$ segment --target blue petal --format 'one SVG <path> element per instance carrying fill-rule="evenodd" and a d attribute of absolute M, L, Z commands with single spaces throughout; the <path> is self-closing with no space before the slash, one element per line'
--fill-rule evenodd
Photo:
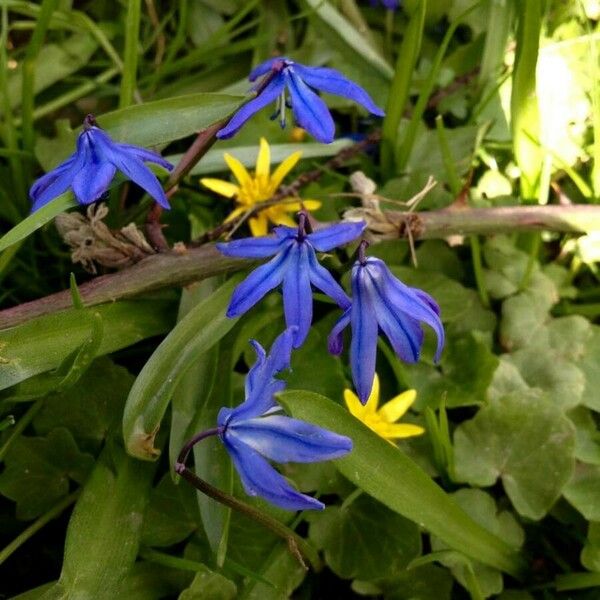
<path fill-rule="evenodd" d="M 277 404 L 273 398 L 274 394 L 285 389 L 285 381 L 275 380 L 275 375 L 289 367 L 290 363 L 293 342 L 296 332 L 295 328 L 284 330 L 273 343 L 268 357 L 260 344 L 252 339 L 251 342 L 257 354 L 257 360 L 247 373 L 245 391 L 246 400 L 234 409 L 222 409 L 224 421 L 219 421 L 219 425 L 223 425 L 225 419 L 229 418 L 237 420 L 260 416 Z"/>
<path fill-rule="evenodd" d="M 282 239 L 296 239 L 298 232 L 298 227 L 291 227 L 283 225 L 280 225 L 273 228 L 273 232 L 277 238 Z"/>
<path fill-rule="evenodd" d="M 29 195 L 32 201 L 34 201 L 51 185 L 60 177 L 71 169 L 77 158 L 76 152 L 67 159 L 52 170 L 39 178 L 34 182 L 29 191 Z"/>
<path fill-rule="evenodd" d="M 233 293 L 227 313 L 227 317 L 235 317 L 244 313 L 248 310 L 270 291 L 278 285 L 283 279 L 285 272 L 289 265 L 291 245 L 278 254 L 269 262 L 256 268 L 248 277 L 237 286 Z"/>
<path fill-rule="evenodd" d="M 341 457 L 352 450 L 352 442 L 349 438 L 300 420 L 278 415 L 271 415 L 266 417 L 237 421 L 228 429 L 227 434 L 229 440 L 232 436 L 240 440 L 267 458 L 282 463 L 289 462 L 312 463 Z"/>
<path fill-rule="evenodd" d="M 309 274 L 308 252 L 310 248 L 304 243 L 293 242 L 289 263 L 283 279 L 283 297 L 285 320 L 288 327 L 297 326 L 297 331 L 294 343 L 295 348 L 300 347 L 308 334 L 312 320 L 312 295 Z"/>
<path fill-rule="evenodd" d="M 266 258 L 274 255 L 281 250 L 286 240 L 270 237 L 260 237 L 256 238 L 246 238 L 225 243 L 217 243 L 216 247 L 223 255 L 244 258 Z"/>
<path fill-rule="evenodd" d="M 363 221 L 349 222 L 338 223 L 315 231 L 306 236 L 315 249 L 322 252 L 327 252 L 337 247 L 348 243 L 354 240 L 360 236 L 366 227 L 366 223 Z"/>
<path fill-rule="evenodd" d="M 400 311 L 414 320 L 425 323 L 433 329 L 437 337 L 437 345 L 435 357 L 435 361 L 439 360 L 445 341 L 445 335 L 443 325 L 439 315 L 439 307 L 431 297 L 421 290 L 407 286 L 393 276 L 384 262 L 373 257 L 369 257 L 367 261 L 369 272 L 377 271 L 373 279 L 381 281 L 380 288 L 396 311 Z"/>
<path fill-rule="evenodd" d="M 243 105 L 235 114 L 227 124 L 226 126 L 217 132 L 216 137 L 220 139 L 226 139 L 234 136 L 247 120 L 260 110 L 269 104 L 275 101 L 278 96 L 283 92 L 285 83 L 283 75 L 279 74 L 274 77 L 265 88 L 257 97 Z"/>
<path fill-rule="evenodd" d="M 343 349 L 343 330 L 350 324 L 351 314 L 351 307 L 348 307 L 334 326 L 328 337 L 328 351 L 334 355 L 340 355 Z"/>
<path fill-rule="evenodd" d="M 116 146 L 123 152 L 131 154 L 143 162 L 149 162 L 157 164 L 169 171 L 171 171 L 175 166 L 165 159 L 159 154 L 155 152 L 135 145 L 120 143 L 116 144 Z"/>
<path fill-rule="evenodd" d="M 278 62 L 286 62 L 289 60 L 284 57 L 275 57 L 265 61 L 259 65 L 254 68 L 249 75 L 248 79 L 252 82 L 256 80 L 257 78 L 267 74 L 272 70 L 274 64 Z"/>
<path fill-rule="evenodd" d="M 319 141 L 323 143 L 330 143 L 334 140 L 335 126 L 327 106 L 321 98 L 317 95 L 293 72 L 293 68 L 291 67 L 284 72 L 290 93 L 292 102 L 292 109 L 297 125 L 305 129 Z"/>
<path fill-rule="evenodd" d="M 108 188 L 116 172 L 116 168 L 111 163 L 105 162 L 97 162 L 93 160 L 77 173 L 73 179 L 72 186 L 73 192 L 79 203 L 84 205 L 89 204 L 99 199 Z"/>
<path fill-rule="evenodd" d="M 350 299 L 341 287 L 335 280 L 328 270 L 319 263 L 314 251 L 311 247 L 309 253 L 310 280 L 313 285 L 332 299 L 344 310 L 349 307 L 351 303 Z"/>
<path fill-rule="evenodd" d="M 302 494 L 293 488 L 268 462 L 255 451 L 244 443 L 225 435 L 223 439 L 226 448 L 229 453 L 240 476 L 245 492 L 251 496 L 260 496 L 275 505 L 287 510 L 323 509 L 324 505 L 312 497 Z"/>
<path fill-rule="evenodd" d="M 338 71 L 332 68 L 318 67 L 310 67 L 296 64 L 294 69 L 307 85 L 318 90 L 347 98 L 354 101 L 363 106 L 371 113 L 381 117 L 385 116 L 385 112 L 376 105 L 368 93 L 360 86 L 345 77 Z"/>
<path fill-rule="evenodd" d="M 159 204 L 166 209 L 170 208 L 169 202 L 159 181 L 152 171 L 138 158 L 129 152 L 121 150 L 105 133 L 99 131 L 99 134 L 94 133 L 94 140 L 100 148 L 105 158 L 126 175 L 130 179 L 148 193 Z"/>
<path fill-rule="evenodd" d="M 368 281 L 364 268 L 360 265 L 353 268 L 352 279 L 352 297 L 351 318 L 352 336 L 350 354 L 350 360 L 354 383 L 360 401 L 365 405 L 371 392 L 375 371 L 378 331 L 378 327 L 373 300 L 371 296 Z"/>

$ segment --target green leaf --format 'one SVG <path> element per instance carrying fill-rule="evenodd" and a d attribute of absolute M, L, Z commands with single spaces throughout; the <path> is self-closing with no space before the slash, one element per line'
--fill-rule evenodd
<path fill-rule="evenodd" d="M 600 437 L 596 423 L 590 411 L 584 407 L 580 406 L 568 412 L 568 416 L 576 428 L 576 444 L 574 456 L 579 460 L 585 463 L 591 464 L 600 465 Z"/>
<path fill-rule="evenodd" d="M 563 493 L 566 499 L 589 521 L 600 521 L 600 504 L 598 500 L 600 497 L 600 466 L 581 464 L 581 463 L 576 466 L 574 475 L 565 488 Z"/>
<path fill-rule="evenodd" d="M 25 238 L 60 214 L 71 208 L 75 207 L 77 203 L 72 193 L 68 191 L 54 199 L 38 210 L 28 216 L 16 225 L 0 238 L 0 252 Z"/>
<path fill-rule="evenodd" d="M 382 75 L 387 79 L 391 79 L 394 72 L 392 68 L 366 40 L 330 3 L 325 0 L 305 0 L 305 2 L 316 15 L 321 20 L 339 36 L 352 52 L 356 53 L 360 56 Z"/>
<path fill-rule="evenodd" d="M 578 366 L 583 372 L 585 376 L 585 387 L 582 396 L 582 403 L 589 408 L 600 413 L 600 395 L 598 391 L 600 388 L 600 370 L 597 365 L 600 364 L 600 327 L 593 325 L 590 336 L 587 341 L 584 350 L 583 355 L 578 362 Z"/>
<path fill-rule="evenodd" d="M 486 393 L 499 363 L 498 358 L 490 351 L 487 345 L 479 340 L 472 333 L 459 337 L 449 336 L 441 361 L 441 372 L 434 367 L 424 364 L 406 366 L 403 370 L 406 374 L 406 384 L 412 388 L 417 389 L 417 399 L 416 408 L 420 410 L 427 406 L 435 408 L 440 404 L 441 399 L 445 397 L 445 405 L 451 408 L 485 403 Z"/>
<path fill-rule="evenodd" d="M 239 281 L 239 277 L 233 277 L 215 292 L 196 306 L 176 325 L 151 356 L 138 376 L 128 397 L 123 416 L 123 433 L 127 450 L 131 455 L 148 460 L 156 459 L 159 453 L 154 447 L 154 439 L 177 385 L 185 373 L 203 353 L 207 351 L 223 337 L 238 320 L 226 318 L 225 312 L 232 292 Z"/>
<path fill-rule="evenodd" d="M 524 532 L 512 514 L 507 511 L 498 511 L 493 497 L 482 490 L 474 489 L 460 489 L 451 496 L 474 520 L 515 548 L 519 548 L 524 543 Z M 498 570 L 482 564 L 474 560 L 471 565 L 472 576 L 477 580 L 478 586 L 484 597 L 500 593 L 503 587 L 502 575 Z M 445 560 L 441 558 L 439 562 L 450 568 L 454 576 L 464 588 L 469 589 L 469 574 L 464 563 L 453 559 Z M 448 547 L 435 538 L 431 542 L 433 551 L 439 551 Z"/>
<path fill-rule="evenodd" d="M 0 389 L 5 389 L 35 375 L 57 368 L 69 355 L 82 346 L 91 334 L 91 322 L 90 315 L 99 314 L 103 324 L 103 338 L 96 355 L 107 354 L 168 330 L 172 324 L 172 302 L 166 300 L 153 299 L 134 301 L 122 301 L 84 309 L 71 309 L 48 315 L 39 317 L 12 328 L 0 331 Z"/>
<path fill-rule="evenodd" d="M 154 465 L 140 462 L 128 457 L 123 450 L 114 444 L 109 444 L 103 451 L 94 468 L 74 509 L 67 531 L 64 560 L 59 585 L 64 591 L 64 598 L 119 598 L 121 587 L 136 561 L 141 533 L 144 512 L 154 471 Z"/>
<path fill-rule="evenodd" d="M 450 600 L 453 582 L 452 577 L 447 570 L 432 564 L 427 564 L 404 571 L 390 583 L 385 583 L 381 585 L 385 593 L 385 600 Z"/>
<path fill-rule="evenodd" d="M 600 572 L 600 522 L 589 522 L 588 535 L 586 543 L 581 553 L 581 563 L 587 570 Z"/>
<path fill-rule="evenodd" d="M 206 566 L 202 571 L 196 574 L 191 585 L 179 595 L 178 600 L 233 600 L 237 595 L 237 588 L 234 583 L 222 575 L 211 570 Z"/>
<path fill-rule="evenodd" d="M 421 552 L 421 539 L 418 526 L 364 493 L 345 506 L 330 506 L 323 513 L 310 515 L 309 519 L 310 525 L 309 536 L 324 553 L 327 564 L 338 576 L 347 579 L 375 580 L 391 577 L 406 567 Z"/>
<path fill-rule="evenodd" d="M 197 530 L 199 525 L 199 517 L 193 488 L 186 484 L 176 486 L 168 472 L 150 494 L 150 500 L 146 508 L 141 538 L 141 542 L 144 546 L 161 547 L 171 546 L 184 540 Z"/>
<path fill-rule="evenodd" d="M 138 104 L 97 116 L 99 126 L 103 128 L 117 141 L 148 147 L 162 145 L 198 132 L 233 113 L 247 98 L 243 96 L 207 93 L 198 93 Z"/>
<path fill-rule="evenodd" d="M 474 418 L 459 425 L 454 434 L 456 475 L 459 480 L 475 486 L 491 486 L 500 478 L 508 495 L 517 511 L 522 515 L 534 519 L 541 519 L 557 499 L 571 476 L 574 465 L 574 427 L 558 408 L 544 396 L 533 392 L 523 392 L 494 400 L 480 410 Z"/>
<path fill-rule="evenodd" d="M 93 466 L 93 456 L 80 452 L 70 432 L 64 428 L 56 428 L 45 437 L 30 437 L 20 436 L 13 443 L 6 456 L 6 468 L 0 476 L 0 493 L 17 502 L 17 518 L 26 520 L 33 519 L 48 510 L 59 500 L 69 492 L 69 479 L 82 484 Z"/>
<path fill-rule="evenodd" d="M 58 394 L 54 394 L 46 398 L 40 411 L 34 419 L 33 424 L 37 433 L 43 435 L 48 434 L 57 427 L 62 426 L 68 428 L 81 448 L 95 453 L 109 433 L 115 431 L 120 419 L 125 400 L 133 382 L 133 376 L 123 367 L 115 365 L 110 359 L 102 357 L 96 360 L 79 381 L 77 386 Z"/>
<path fill-rule="evenodd" d="M 348 436 L 353 440 L 353 450 L 348 456 L 335 461 L 335 465 L 346 478 L 392 510 L 413 521 L 439 537 L 449 545 L 462 551 L 486 564 L 511 573 L 518 573 L 522 567 L 521 558 L 509 546 L 477 524 L 454 503 L 428 475 L 401 451 L 378 436 L 338 405 L 319 395 L 308 392 L 293 391 L 280 394 L 280 399 L 293 416 Z"/>

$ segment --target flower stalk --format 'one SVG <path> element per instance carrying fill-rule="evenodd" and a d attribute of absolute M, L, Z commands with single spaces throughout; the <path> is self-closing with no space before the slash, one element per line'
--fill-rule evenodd
<path fill-rule="evenodd" d="M 307 563 L 317 572 L 321 567 L 321 561 L 316 550 L 303 538 L 282 523 L 245 502 L 221 490 L 199 477 L 186 466 L 187 457 L 194 446 L 202 440 L 215 435 L 219 435 L 222 431 L 223 427 L 217 427 L 202 432 L 190 439 L 182 448 L 174 468 L 176 472 L 195 488 L 206 495 L 222 504 L 239 512 L 258 523 L 286 541 L 290 553 L 308 570 Z"/>

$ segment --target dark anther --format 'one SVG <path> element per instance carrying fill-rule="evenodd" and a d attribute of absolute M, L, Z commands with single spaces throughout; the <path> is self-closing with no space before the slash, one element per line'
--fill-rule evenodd
<path fill-rule="evenodd" d="M 92 114 L 88 114 L 84 119 L 83 125 L 83 129 L 87 131 L 93 127 L 97 126 L 96 117 Z"/>

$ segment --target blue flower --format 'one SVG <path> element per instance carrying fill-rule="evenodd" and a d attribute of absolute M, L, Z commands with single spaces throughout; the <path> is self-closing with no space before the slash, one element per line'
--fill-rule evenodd
<path fill-rule="evenodd" d="M 372 6 L 376 6 L 377 4 L 381 4 L 386 8 L 390 10 L 395 10 L 399 8 L 400 4 L 400 0 L 371 0 L 371 4 Z"/>
<path fill-rule="evenodd" d="M 216 245 L 220 252 L 228 256 L 247 258 L 263 258 L 274 256 L 272 260 L 258 267 L 242 282 L 235 288 L 227 313 L 227 317 L 236 317 L 246 312 L 275 287 L 282 283 L 285 320 L 288 327 L 297 326 L 297 332 L 294 347 L 299 347 L 304 341 L 308 333 L 312 320 L 312 299 L 311 284 L 330 297 L 343 309 L 350 307 L 350 299 L 328 271 L 318 262 L 315 251 L 325 252 L 354 240 L 361 234 L 365 227 L 365 222 L 344 223 L 336 224 L 307 234 L 305 229 L 306 215 L 301 212 L 298 229 L 285 226 L 274 227 L 275 237 L 263 237 L 242 239 Z"/>
<path fill-rule="evenodd" d="M 368 399 L 374 381 L 378 334 L 379 328 L 387 336 L 396 354 L 405 362 L 414 363 L 419 360 L 424 334 L 420 322 L 430 325 L 437 335 L 436 362 L 444 346 L 444 331 L 438 305 L 428 294 L 419 289 L 408 287 L 394 276 L 383 261 L 375 257 L 364 258 L 364 241 L 359 250 L 359 259 L 353 266 L 351 279 L 352 303 L 335 325 L 329 337 L 329 351 L 334 354 L 340 354 L 343 347 L 342 333 L 347 324 L 351 325 L 352 334 L 350 357 L 353 379 L 359 398 L 364 405 Z"/>
<path fill-rule="evenodd" d="M 327 105 L 313 90 L 317 90 L 348 98 L 360 104 L 373 114 L 382 117 L 385 113 L 373 101 L 367 92 L 357 84 L 344 77 L 339 71 L 330 68 L 304 66 L 284 57 L 277 57 L 269 60 L 256 67 L 250 74 L 249 80 L 254 81 L 261 76 L 272 73 L 272 78 L 258 96 L 240 108 L 226 126 L 217 133 L 217 137 L 224 139 L 232 137 L 250 117 L 270 103 L 277 101 L 276 111 L 272 118 L 279 116 L 282 129 L 285 125 L 285 112 L 287 106 L 286 89 L 291 101 L 291 106 L 296 123 L 310 133 L 320 142 L 329 143 L 334 140 L 335 126 Z"/>
<path fill-rule="evenodd" d="M 245 401 L 236 408 L 222 408 L 218 415 L 219 436 L 232 459 L 247 494 L 262 497 L 273 504 L 288 510 L 321 509 L 325 507 L 321 502 L 294 489 L 265 459 L 283 463 L 288 462 L 311 463 L 337 458 L 346 454 L 352 449 L 352 441 L 348 438 L 305 422 L 278 414 L 280 408 L 272 396 L 285 388 L 285 382 L 274 378 L 277 373 L 289 366 L 294 334 L 293 328 L 288 328 L 276 339 L 268 357 L 259 342 L 251 341 L 257 355 L 257 360 L 247 375 Z"/>
<path fill-rule="evenodd" d="M 157 178 L 144 162 L 153 162 L 168 170 L 174 168 L 171 164 L 156 153 L 137 146 L 115 142 L 101 129 L 97 127 L 93 115 L 88 115 L 85 119 L 82 133 L 78 136 L 76 152 L 54 169 L 40 178 L 32 185 L 29 194 L 33 203 L 32 212 L 37 210 L 64 192 L 70 187 L 79 203 L 85 205 L 89 204 L 101 198 L 109 186 L 117 170 L 121 171 L 150 195 L 164 208 L 170 208 L 167 198 Z"/>

